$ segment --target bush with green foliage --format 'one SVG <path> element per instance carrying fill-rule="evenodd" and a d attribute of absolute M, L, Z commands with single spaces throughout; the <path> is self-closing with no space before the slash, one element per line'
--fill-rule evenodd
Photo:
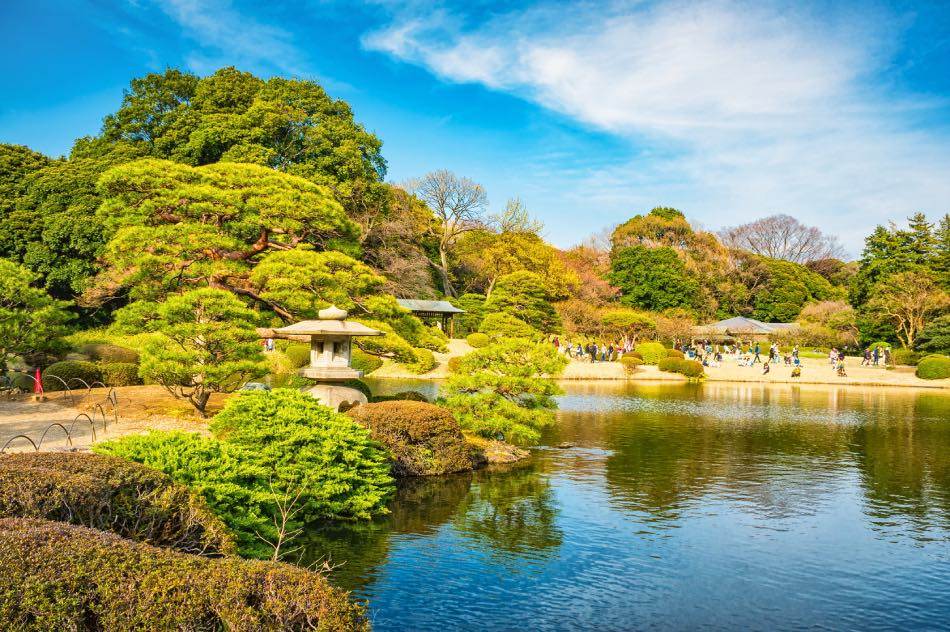
<path fill-rule="evenodd" d="M 871 344 L 870 348 L 872 352 L 876 349 L 880 349 L 882 351 L 887 348 L 891 348 L 893 346 L 891 343 L 884 341 L 878 341 Z"/>
<path fill-rule="evenodd" d="M 456 373 L 459 369 L 461 364 L 462 356 L 454 356 L 450 357 L 447 363 L 447 368 L 450 373 Z"/>
<path fill-rule="evenodd" d="M 478 331 L 481 322 L 485 315 L 485 306 L 486 298 L 483 294 L 467 293 L 455 298 L 449 299 L 452 304 L 460 309 L 464 309 L 466 313 L 458 314 L 454 317 L 454 322 L 455 336 L 462 337 L 474 332 Z"/>
<path fill-rule="evenodd" d="M 656 342 L 645 342 L 636 345 L 635 352 L 640 355 L 645 364 L 656 365 L 662 359 L 668 357 L 667 349 L 662 343 Z"/>
<path fill-rule="evenodd" d="M 909 349 L 903 348 L 893 349 L 891 355 L 891 363 L 895 365 L 916 366 L 921 356 L 921 354 Z"/>
<path fill-rule="evenodd" d="M 466 337 L 466 342 L 473 348 L 481 348 L 490 344 L 491 340 L 487 334 L 479 332 L 473 332 Z"/>
<path fill-rule="evenodd" d="M 393 394 L 385 395 L 375 395 L 371 397 L 369 401 L 372 403 L 386 402 L 391 401 L 409 401 L 431 403 L 427 397 L 418 391 L 411 390 L 407 391 L 401 391 Z"/>
<path fill-rule="evenodd" d="M 514 316 L 543 333 L 552 333 L 561 329 L 562 324 L 559 316 L 553 305 L 554 297 L 549 286 L 541 276 L 531 272 L 520 271 L 505 275 L 499 278 L 491 295 L 485 304 L 485 312 L 503 312 Z M 484 328 L 480 326 L 479 331 L 485 332 Z"/>
<path fill-rule="evenodd" d="M 385 446 L 392 457 L 392 475 L 398 477 L 439 475 L 471 470 L 473 465 L 469 448 L 451 411 L 440 406 L 416 401 L 389 401 L 361 405 L 347 412 L 358 424 L 368 427 L 372 438 Z"/>
<path fill-rule="evenodd" d="M 931 380 L 950 378 L 950 357 L 942 355 L 931 355 L 920 359 L 917 365 L 916 374 L 918 378 Z"/>
<path fill-rule="evenodd" d="M 232 554 L 235 550 L 234 539 L 220 519 L 209 509 L 204 500 L 157 470 L 114 457 L 84 453 L 37 452 L 0 456 L 0 518 L 39 518 L 70 523 L 114 532 L 126 538 L 189 553 L 211 555 Z"/>
<path fill-rule="evenodd" d="M 245 560 L 234 558 L 210 559 L 123 539 L 115 534 L 60 522 L 32 519 L 0 518 L 0 618 L 8 629 L 41 632 L 52 630 L 273 630 L 369 631 L 370 626 L 363 606 L 350 601 L 346 592 L 332 586 L 324 575 L 287 564 Z"/>
<path fill-rule="evenodd" d="M 642 359 L 633 356 L 629 354 L 626 354 L 620 358 L 620 362 L 627 373 L 635 373 L 638 369 L 644 363 Z"/>
<path fill-rule="evenodd" d="M 488 439 L 503 438 L 508 441 L 525 444 L 537 441 L 543 428 L 553 423 L 556 403 L 553 397 L 561 391 L 551 378 L 561 372 L 568 361 L 551 345 L 534 343 L 524 339 L 512 339 L 479 349 L 463 357 L 456 372 L 445 385 L 445 405 L 451 409 L 462 428 Z"/>
<path fill-rule="evenodd" d="M 435 369 L 438 364 L 431 350 L 423 348 L 417 348 L 413 350 L 415 361 L 404 366 L 411 372 L 417 374 L 422 374 L 427 373 Z"/>
<path fill-rule="evenodd" d="M 661 359 L 658 364 L 658 369 L 662 371 L 678 373 L 690 378 L 698 378 L 704 374 L 703 365 L 697 361 L 670 357 Z"/>
<path fill-rule="evenodd" d="M 927 323 L 915 342 L 915 348 L 920 351 L 938 354 L 950 354 L 950 314 L 946 314 L 938 317 Z"/>
<path fill-rule="evenodd" d="M 760 257 L 756 260 L 765 276 L 765 282 L 755 292 L 753 298 L 754 309 L 753 317 L 766 322 L 792 322 L 796 319 L 806 304 L 838 298 L 839 294 L 824 277 L 802 265 L 789 261 Z"/>
<path fill-rule="evenodd" d="M 284 352 L 294 368 L 301 368 L 310 365 L 310 358 L 311 348 L 309 344 L 300 343 L 296 342 L 292 342 L 286 346 Z"/>
<path fill-rule="evenodd" d="M 277 500 L 287 494 L 298 497 L 297 520 L 305 524 L 321 519 L 367 519 L 386 512 L 385 504 L 393 490 L 386 454 L 370 439 L 368 431 L 345 416 L 320 405 L 313 397 L 293 389 L 276 389 L 272 391 L 248 391 L 231 398 L 210 425 L 215 439 L 187 433 L 153 433 L 143 436 L 129 436 L 95 446 L 96 451 L 140 462 L 165 472 L 175 481 L 188 485 L 205 497 L 211 507 L 237 535 L 243 553 L 260 556 L 271 554 L 256 534 L 273 541 L 275 528 L 272 522 Z"/>
<path fill-rule="evenodd" d="M 611 271 L 607 278 L 609 282 L 621 289 L 622 295 L 620 301 L 623 305 L 657 311 L 678 307 L 692 308 L 697 299 L 699 288 L 697 282 L 689 273 L 684 262 L 671 247 L 648 248 L 642 244 L 623 248 L 613 253 L 611 259 Z"/>
<path fill-rule="evenodd" d="M 233 392 L 249 381 L 266 373 L 254 321 L 258 316 L 232 294 L 223 290 L 204 288 L 171 297 L 158 306 L 153 330 L 162 336 L 145 345 L 141 355 L 140 374 L 147 382 L 160 384 L 176 397 L 189 401 L 201 416 L 205 416 L 205 409 L 212 392 Z"/>
<path fill-rule="evenodd" d="M 90 385 L 97 381 L 102 381 L 102 372 L 98 364 L 86 361 L 67 360 L 52 364 L 41 373 L 44 391 L 57 391 L 64 390 L 63 381 L 71 388 L 84 388 L 78 380 L 82 380 Z"/>
<path fill-rule="evenodd" d="M 127 363 L 138 364 L 139 360 L 139 353 L 133 350 L 118 345 L 106 343 L 94 343 L 80 346 L 77 351 L 87 356 L 92 360 L 101 363 Z"/>
<path fill-rule="evenodd" d="M 683 352 L 676 349 L 666 349 L 666 357 L 681 359 L 685 359 L 685 355 Z"/>
<path fill-rule="evenodd" d="M 108 386 L 112 386 L 116 387 L 141 385 L 143 381 L 139 375 L 139 367 L 137 363 L 121 362 L 109 362 L 99 364 L 102 377 L 102 382 Z"/>
<path fill-rule="evenodd" d="M 355 370 L 362 371 L 364 375 L 368 375 L 382 366 L 383 362 L 379 357 L 370 355 L 364 352 L 355 346 L 351 348 L 351 365 Z"/>
<path fill-rule="evenodd" d="M 521 339 L 536 340 L 540 338 L 540 332 L 524 321 L 508 313 L 500 312 L 487 315 L 482 321 L 478 332 L 484 334 L 494 341 L 521 338 Z"/>

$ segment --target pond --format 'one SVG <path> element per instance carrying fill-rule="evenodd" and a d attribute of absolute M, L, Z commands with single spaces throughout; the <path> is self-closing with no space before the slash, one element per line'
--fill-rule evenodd
<path fill-rule="evenodd" d="M 570 442 L 571 448 L 541 447 L 529 462 L 474 474 L 413 481 L 400 489 L 389 516 L 370 525 L 340 526 L 309 533 L 310 547 L 343 564 L 333 572 L 333 580 L 368 601 L 376 630 L 419 630 L 726 629 L 946 629 L 950 622 L 950 396 L 939 392 L 732 384 L 652 385 L 572 383 L 561 399 L 557 425 L 544 435 L 545 447 Z M 406 384 L 378 383 L 373 389 L 405 390 Z"/>

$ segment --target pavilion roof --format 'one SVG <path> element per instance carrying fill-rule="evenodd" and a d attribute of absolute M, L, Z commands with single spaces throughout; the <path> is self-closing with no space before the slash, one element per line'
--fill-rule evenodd
<path fill-rule="evenodd" d="M 413 312 L 422 312 L 452 314 L 461 313 L 465 313 L 465 311 L 453 305 L 449 301 L 441 300 L 403 299 L 397 299 L 397 303 L 401 306 Z"/>

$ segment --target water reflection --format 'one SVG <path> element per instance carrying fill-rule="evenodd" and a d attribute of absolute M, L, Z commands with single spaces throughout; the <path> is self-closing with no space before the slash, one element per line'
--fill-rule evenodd
<path fill-rule="evenodd" d="M 527 621 L 532 629 L 726 628 L 938 628 L 950 618 L 950 444 L 950 394 L 919 391 L 760 384 L 634 385 L 601 382 L 568 384 L 557 423 L 542 439 L 546 446 L 569 442 L 571 449 L 538 449 L 530 462 L 514 467 L 458 476 L 411 481 L 401 487 L 388 517 L 370 525 L 335 526 L 310 533 L 310 556 L 327 555 L 347 563 L 335 573 L 335 581 L 370 599 L 378 629 L 512 629 L 512 621 Z M 390 384 L 390 390 L 404 390 L 412 385 Z"/>

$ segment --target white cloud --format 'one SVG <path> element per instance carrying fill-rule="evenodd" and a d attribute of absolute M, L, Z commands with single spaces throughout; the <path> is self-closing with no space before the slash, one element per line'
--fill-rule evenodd
<path fill-rule="evenodd" d="M 182 28 L 183 32 L 198 45 L 198 49 L 188 55 L 186 61 L 190 69 L 203 74 L 213 71 L 225 65 L 233 65 L 248 69 L 276 70 L 290 74 L 304 74 L 306 66 L 291 34 L 286 30 L 260 22 L 244 14 L 228 0 L 162 0 L 156 4 Z"/>
<path fill-rule="evenodd" d="M 443 12 L 395 14 L 390 24 L 364 37 L 364 47 L 422 66 L 448 81 L 474 83 L 521 96 L 589 126 L 624 137 L 646 158 L 594 171 L 576 180 L 578 204 L 602 204 L 615 211 L 614 220 L 653 203 L 676 203 L 709 227 L 731 224 L 782 211 L 839 233 L 854 252 L 873 223 L 904 217 L 912 211 L 944 212 L 950 200 L 950 148 L 944 128 L 926 134 L 914 130 L 915 117 L 947 104 L 918 96 L 885 94 L 880 77 L 900 43 L 901 21 L 863 6 L 861 14 L 828 8 L 816 13 L 797 4 L 715 2 L 631 3 L 538 6 L 498 15 L 469 27 L 462 16 Z"/>

